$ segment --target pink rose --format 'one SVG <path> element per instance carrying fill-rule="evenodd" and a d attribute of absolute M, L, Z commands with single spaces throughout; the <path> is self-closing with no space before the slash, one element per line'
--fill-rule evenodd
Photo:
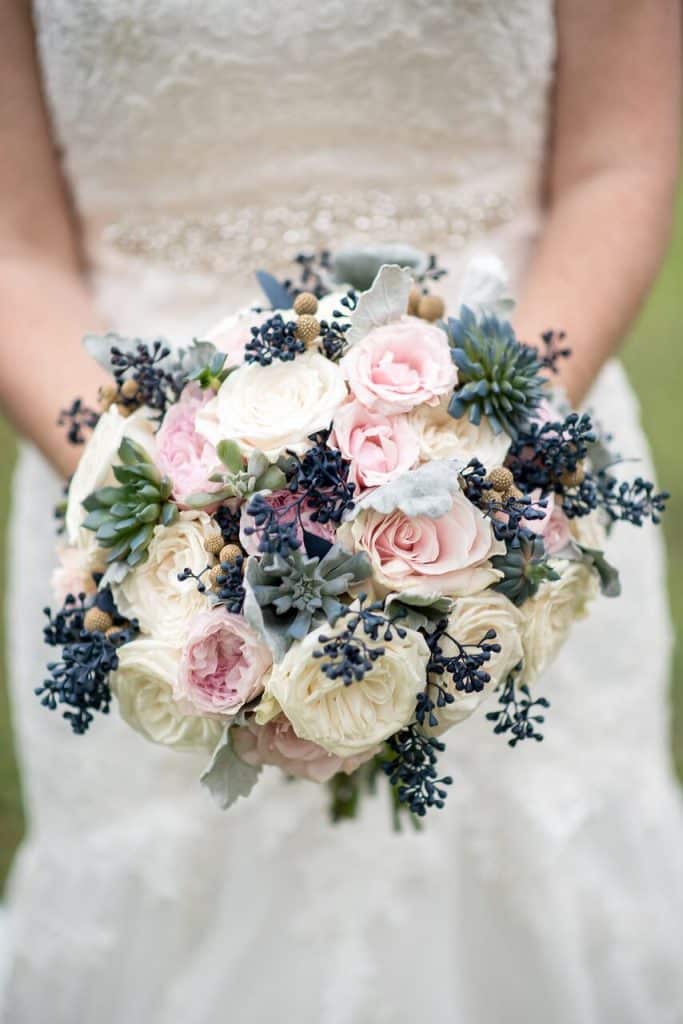
<path fill-rule="evenodd" d="M 496 541 L 489 522 L 465 496 L 458 490 L 451 510 L 439 519 L 422 516 L 411 517 L 399 510 L 385 515 L 370 509 L 364 511 L 351 522 L 342 527 L 342 537 L 352 536 L 355 549 L 366 550 L 372 562 L 374 581 L 387 591 L 406 591 L 423 595 L 440 594 L 461 597 L 477 593 L 498 580 L 501 574 L 492 569 L 489 560 L 491 555 L 504 552 L 504 544 Z"/>
<path fill-rule="evenodd" d="M 218 350 L 227 356 L 226 365 L 231 366 L 237 366 L 243 363 L 245 348 L 252 337 L 251 326 L 261 326 L 266 320 L 274 315 L 272 311 L 255 312 L 251 309 L 236 316 L 231 316 L 222 321 L 208 333 L 207 340 L 211 340 Z"/>
<path fill-rule="evenodd" d="M 233 715 L 262 692 L 264 675 L 272 663 L 270 651 L 241 615 L 230 614 L 223 608 L 199 613 L 192 620 L 173 693 L 177 701 L 189 704 L 196 714 L 216 714 Z"/>
<path fill-rule="evenodd" d="M 357 486 L 359 492 L 383 484 L 413 467 L 419 458 L 419 441 L 415 431 L 404 416 L 387 416 L 381 413 L 371 412 L 357 401 L 351 401 L 339 407 L 334 417 L 332 442 L 351 463 L 350 476 Z"/>
<path fill-rule="evenodd" d="M 333 543 L 335 539 L 335 528 L 333 523 L 321 523 L 314 521 L 311 517 L 314 511 L 305 501 L 300 507 L 300 520 L 297 524 L 297 537 L 303 544 L 303 530 L 316 536 Z M 297 511 L 294 504 L 300 495 L 289 491 L 287 489 L 273 492 L 265 497 L 266 503 L 277 510 L 292 505 L 292 509 L 283 515 L 281 522 L 285 524 L 297 522 Z M 247 513 L 248 502 L 242 504 L 240 524 L 240 543 L 248 555 L 259 555 L 259 534 L 247 533 L 246 528 L 255 526 L 253 518 Z"/>
<path fill-rule="evenodd" d="M 372 329 L 363 340 L 351 348 L 340 364 L 356 398 L 370 410 L 387 414 L 405 412 L 422 403 L 436 404 L 440 396 L 452 390 L 457 381 L 457 370 L 452 360 L 445 333 L 439 328 L 416 317 L 404 316 L 399 321 Z"/>
<path fill-rule="evenodd" d="M 198 385 L 190 383 L 184 389 L 178 403 L 169 408 L 156 436 L 157 448 L 156 462 L 161 472 L 169 477 L 173 484 L 173 495 L 180 503 L 194 492 L 218 490 L 220 484 L 209 482 L 209 476 L 221 467 L 214 446 L 195 430 L 195 419 L 198 411 L 215 396 L 212 390 L 203 391 Z"/>
<path fill-rule="evenodd" d="M 563 511 L 560 505 L 556 504 L 554 492 L 547 496 L 547 504 L 544 510 L 545 514 L 542 519 L 532 520 L 524 520 L 524 525 L 535 534 L 542 537 L 547 554 L 553 555 L 560 551 L 569 543 L 571 536 L 569 520 Z M 540 500 L 541 494 L 540 490 L 535 490 L 531 496 L 535 503 Z"/>
<path fill-rule="evenodd" d="M 77 597 L 81 592 L 89 595 L 94 594 L 97 588 L 92 575 L 92 570 L 87 552 L 79 547 L 69 546 L 62 546 L 58 552 L 58 564 L 52 572 L 51 581 L 51 587 L 57 601 L 62 605 L 69 594 Z"/>
<path fill-rule="evenodd" d="M 338 772 L 350 773 L 379 752 L 380 746 L 357 756 L 344 758 L 330 753 L 314 742 L 300 739 L 296 734 L 289 720 L 283 715 L 262 726 L 251 723 L 231 731 L 232 746 L 238 756 L 247 763 L 253 765 L 270 764 L 280 767 L 288 774 L 320 783 L 326 782 Z"/>

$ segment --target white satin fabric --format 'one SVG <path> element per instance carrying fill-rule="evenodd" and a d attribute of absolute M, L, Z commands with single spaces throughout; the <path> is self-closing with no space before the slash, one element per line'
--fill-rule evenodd
<path fill-rule="evenodd" d="M 617 529 L 609 545 L 625 586 L 621 601 L 600 600 L 540 687 L 551 700 L 545 742 L 510 750 L 480 714 L 449 735 L 447 761 L 455 779 L 446 809 L 433 814 L 420 834 L 393 835 L 386 800 L 369 800 L 360 823 L 329 827 L 323 790 L 268 772 L 253 797 L 221 815 L 196 782 L 201 762 L 148 745 L 112 715 L 79 739 L 32 694 L 47 656 L 39 639 L 53 541 L 46 515 L 59 490 L 36 453 L 23 451 L 14 487 L 11 641 L 14 711 L 30 830 L 16 862 L 8 894 L 13 946 L 2 1021 L 13 1024 L 100 1022 L 104 1024 L 210 1024 L 225 1017 L 246 1024 L 282 1019 L 308 1024 L 401 1024 L 423 1018 L 438 1023 L 671 1024 L 681 1020 L 681 978 L 683 813 L 668 754 L 668 673 L 670 637 L 660 539 L 653 529 Z M 551 0 L 347 0 L 293 1 L 187 0 L 38 0 L 36 21 L 47 96 L 90 253 L 94 294 L 104 316 L 119 330 L 187 340 L 251 295 L 250 274 L 257 265 L 279 268 L 282 256 L 312 245 L 399 238 L 441 253 L 452 272 L 443 289 L 455 295 L 461 262 L 478 246 L 499 252 L 520 280 L 536 235 L 555 52 Z M 628 454 L 642 456 L 645 474 L 652 471 L 634 399 L 618 365 L 605 369 L 591 399 Z"/>

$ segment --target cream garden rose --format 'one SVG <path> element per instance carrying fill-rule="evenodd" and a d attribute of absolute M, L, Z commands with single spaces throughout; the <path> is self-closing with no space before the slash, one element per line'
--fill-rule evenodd
<path fill-rule="evenodd" d="M 220 720 L 185 713 L 184 708 L 174 699 L 173 691 L 178 675 L 181 653 L 177 646 L 159 641 L 150 637 L 140 637 L 120 647 L 118 668 L 110 678 L 112 691 L 116 697 L 121 715 L 126 723 L 152 742 L 177 749 L 196 749 L 213 750 L 218 742 L 223 726 Z"/>
<path fill-rule="evenodd" d="M 482 667 L 489 674 L 490 680 L 480 692 L 467 693 L 456 689 L 447 675 L 436 677 L 436 681 L 446 686 L 454 701 L 435 711 L 440 724 L 429 731 L 438 735 L 471 715 L 479 705 L 509 674 L 522 661 L 523 653 L 521 637 L 523 618 L 518 608 L 503 595 L 490 590 L 483 594 L 458 599 L 448 621 L 448 633 L 462 645 L 479 644 L 489 629 L 495 630 L 496 638 L 488 642 L 500 645 L 500 652 L 491 654 L 490 660 Z M 442 650 L 445 656 L 455 655 L 459 648 L 447 635 L 442 642 Z"/>
<path fill-rule="evenodd" d="M 309 351 L 290 362 L 276 361 L 266 368 L 256 364 L 243 365 L 226 379 L 215 398 L 199 411 L 196 422 L 196 430 L 216 446 L 221 440 L 235 440 L 247 454 L 257 448 L 273 459 L 286 449 L 302 452 L 307 448 L 309 435 L 328 426 L 336 409 L 346 397 L 347 391 L 342 372 L 337 365 L 317 352 Z"/>
<path fill-rule="evenodd" d="M 303 641 L 292 646 L 282 660 L 275 665 L 267 685 L 267 702 L 282 709 L 300 739 L 307 740 L 342 758 L 354 757 L 381 743 L 411 721 L 414 715 L 417 694 L 423 687 L 429 652 L 424 638 L 415 631 L 407 629 L 404 639 L 395 634 L 391 641 L 381 641 L 385 651 L 362 680 L 346 686 L 341 679 L 332 680 L 322 670 L 321 661 L 312 655 L 321 647 L 320 631 L 307 635 Z M 333 635 L 335 631 L 325 628 L 323 635 Z"/>
<path fill-rule="evenodd" d="M 141 632 L 177 647 L 184 646 L 190 621 L 198 613 L 207 609 L 207 595 L 199 593 L 193 580 L 179 581 L 178 574 L 187 567 L 197 574 L 206 566 L 208 557 L 203 545 L 207 537 L 216 530 L 206 512 L 183 511 L 175 523 L 169 527 L 157 526 L 148 549 L 148 559 L 125 577 L 121 583 L 111 585 L 117 606 L 122 615 L 138 618 Z"/>
<path fill-rule="evenodd" d="M 475 456 L 488 470 L 501 465 L 506 457 L 510 444 L 510 438 L 503 432 L 496 435 L 484 419 L 479 425 L 472 424 L 466 416 L 456 419 L 449 414 L 445 406 L 441 403 L 435 407 L 423 406 L 410 413 L 408 420 L 418 439 L 420 458 L 422 462 L 438 459 L 459 458 L 467 462 Z"/>
<path fill-rule="evenodd" d="M 566 639 L 574 621 L 585 616 L 590 602 L 598 594 L 599 584 L 595 573 L 581 563 L 550 560 L 552 564 L 560 574 L 560 580 L 543 582 L 536 595 L 521 606 L 522 620 L 522 644 L 524 655 L 524 680 L 531 683 L 553 661 Z"/>

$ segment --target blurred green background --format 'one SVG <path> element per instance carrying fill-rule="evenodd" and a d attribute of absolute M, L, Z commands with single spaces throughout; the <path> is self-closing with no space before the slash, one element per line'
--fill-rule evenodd
<path fill-rule="evenodd" d="M 683 465 L 678 446 L 683 433 L 683 402 L 680 397 L 683 378 L 683 333 L 681 326 L 683 309 L 683 188 L 679 197 L 672 244 L 661 274 L 625 348 L 624 360 L 642 402 L 644 421 L 652 442 L 661 485 L 672 492 L 672 502 L 664 523 L 669 554 L 669 585 L 677 636 L 683 623 Z M 16 845 L 22 835 L 22 815 L 19 779 L 13 755 L 7 696 L 4 633 L 4 610 L 5 586 L 0 586 L 0 774 L 0 891 Z M 6 565 L 5 534 L 9 508 L 9 492 L 14 449 L 12 434 L 7 425 L 0 420 L 0 580 L 4 581 Z M 672 746 L 679 774 L 683 779 L 683 651 L 677 642 L 672 682 L 673 710 Z"/>

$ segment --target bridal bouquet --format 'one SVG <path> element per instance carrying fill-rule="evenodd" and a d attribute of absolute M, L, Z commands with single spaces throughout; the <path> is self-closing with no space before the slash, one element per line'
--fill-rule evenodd
<path fill-rule="evenodd" d="M 488 701 L 487 719 L 511 744 L 539 738 L 547 701 L 532 689 L 598 591 L 618 595 L 618 574 L 604 556 L 606 533 L 615 521 L 658 521 L 666 497 L 641 478 L 621 482 L 610 470 L 614 462 L 590 417 L 564 408 L 547 383 L 559 360 L 568 354 L 561 335 L 548 332 L 534 349 L 518 341 L 508 321 L 503 272 L 495 258 L 481 258 L 467 270 L 450 314 L 436 291 L 443 272 L 416 251 L 396 246 L 388 256 L 367 251 L 299 258 L 301 280 L 281 282 L 261 272 L 266 302 L 231 317 L 184 350 L 113 335 L 86 338 L 85 347 L 113 374 L 96 413 L 77 401 L 63 414 L 73 442 L 86 444 L 68 490 L 60 561 L 52 582 L 62 608 L 48 615 L 45 637 L 62 651 L 37 693 L 47 708 L 66 706 L 64 717 L 79 735 L 115 700 L 123 720 L 149 740 L 179 750 L 205 750 L 208 762 L 201 779 L 224 808 L 251 791 L 264 764 L 331 787 L 334 817 L 352 815 L 362 785 L 386 778 L 395 804 L 417 817 L 443 805 L 451 778 L 438 769 L 444 735 Z"/>

